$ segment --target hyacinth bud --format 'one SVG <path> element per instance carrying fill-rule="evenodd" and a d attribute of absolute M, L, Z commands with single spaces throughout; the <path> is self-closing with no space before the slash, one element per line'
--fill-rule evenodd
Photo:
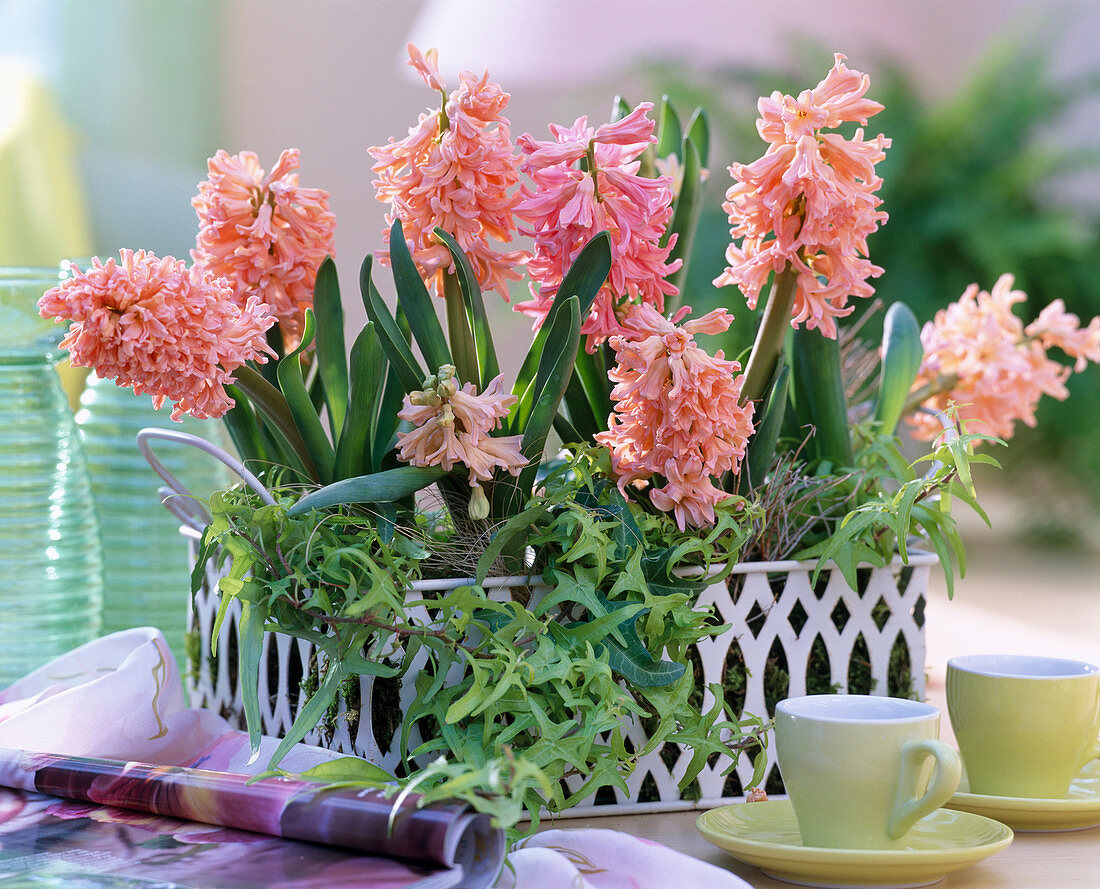
<path fill-rule="evenodd" d="M 440 426 L 447 427 L 453 425 L 455 419 L 453 409 L 450 404 L 443 404 L 437 422 Z"/>
<path fill-rule="evenodd" d="M 478 485 L 472 488 L 471 497 L 468 507 L 468 514 L 472 520 L 483 520 L 487 518 L 489 514 L 489 503 L 482 487 Z"/>
<path fill-rule="evenodd" d="M 437 407 L 442 404 L 442 400 L 437 392 L 433 389 L 426 389 L 422 391 L 414 391 L 409 393 L 408 397 L 410 404 L 418 406 L 428 406 Z"/>

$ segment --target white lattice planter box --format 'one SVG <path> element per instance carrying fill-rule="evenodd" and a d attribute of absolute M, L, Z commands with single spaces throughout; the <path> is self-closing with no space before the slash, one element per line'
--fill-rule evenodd
<path fill-rule="evenodd" d="M 726 581 L 710 585 L 699 597 L 698 607 L 713 607 L 727 631 L 696 646 L 696 670 L 702 689 L 715 682 L 725 687 L 725 718 L 770 713 L 776 699 L 827 690 L 924 696 L 924 652 L 923 615 L 926 590 L 934 556 L 912 552 L 909 565 L 860 569 L 859 591 L 851 590 L 838 570 L 823 571 L 815 586 L 809 582 L 815 562 L 739 563 Z M 707 807 L 741 796 L 753 772 L 751 759 L 743 754 L 730 775 L 723 776 L 731 761 L 726 757 L 713 758 L 682 797 L 677 786 L 692 753 L 668 744 L 643 758 L 627 782 L 629 793 L 609 788 L 595 802 L 568 811 L 573 816 Z M 415 695 L 416 663 L 382 701 L 383 680 L 360 676 L 358 700 L 341 698 L 333 725 L 314 731 L 306 740 L 345 753 L 363 756 L 393 772 L 401 760 L 393 726 Z M 238 609 L 231 607 L 219 633 L 219 658 L 211 657 L 211 632 L 218 606 L 217 571 L 208 566 L 206 581 L 196 598 L 191 620 L 192 657 L 190 687 L 192 704 L 216 711 L 240 727 L 244 720 L 239 685 L 233 680 Z M 300 703 L 298 684 L 310 667 L 312 644 L 281 635 L 267 633 L 260 675 L 260 699 L 264 734 L 285 735 Z M 531 585 L 521 578 L 490 578 L 484 585 L 491 596 L 507 596 L 510 581 L 532 591 Z M 455 588 L 468 580 L 421 581 L 419 591 Z M 638 749 L 647 742 L 643 727 L 635 723 L 627 725 L 627 735 Z M 769 748 L 767 774 L 772 781 L 776 755 Z M 415 726 L 409 735 L 412 749 L 423 739 Z M 709 709 L 714 699 L 708 689 L 702 693 L 702 706 Z M 186 532 L 195 553 L 197 532 Z M 907 674 L 911 680 L 898 682 L 895 674 Z"/>

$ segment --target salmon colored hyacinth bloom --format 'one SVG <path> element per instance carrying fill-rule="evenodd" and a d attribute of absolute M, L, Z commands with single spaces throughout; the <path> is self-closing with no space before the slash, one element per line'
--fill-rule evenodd
<path fill-rule="evenodd" d="M 519 177 L 508 121 L 502 114 L 510 96 L 485 73 L 479 78 L 467 71 L 459 74 L 459 86 L 448 96 L 438 69 L 435 49 L 424 53 L 409 43 L 410 63 L 427 85 L 443 94 L 441 109 L 424 113 L 405 139 L 369 149 L 376 162 L 372 168 L 378 177 L 374 182 L 378 200 L 390 204 L 385 239 L 388 244 L 390 224 L 399 217 L 412 257 L 438 296 L 443 294 L 443 275 L 454 265 L 450 252 L 432 233 L 436 226 L 452 235 L 467 255 L 479 284 L 508 300 L 508 282 L 521 277 L 515 268 L 527 260 L 523 250 L 498 252 L 491 244 L 510 242 L 514 229 L 513 213 L 518 196 L 514 189 Z M 380 261 L 388 263 L 388 252 L 379 252 Z"/>
<path fill-rule="evenodd" d="M 436 374 L 424 381 L 424 389 L 407 394 L 398 416 L 415 427 L 412 431 L 397 433 L 399 459 L 419 467 L 438 466 L 449 472 L 456 464 L 469 469 L 469 483 L 475 490 L 470 513 L 473 518 L 484 518 L 488 511 L 488 504 L 479 484 L 492 479 L 494 471 L 500 467 L 516 477 L 528 462 L 521 451 L 522 436 L 491 436 L 518 397 L 503 394 L 503 374 L 494 378 L 480 395 L 472 383 L 460 384 L 451 365 L 443 365 Z"/>
<path fill-rule="evenodd" d="M 209 173 L 192 202 L 200 222 L 196 246 L 190 253 L 193 261 L 230 280 L 242 305 L 249 296 L 256 295 L 271 308 L 288 342 L 295 342 L 300 334 L 305 308 L 312 306 L 315 279 L 322 260 L 333 251 L 335 219 L 328 206 L 329 193 L 319 189 L 301 187 L 298 182 L 299 152 L 295 149 L 284 150 L 274 168 L 266 174 L 254 153 L 246 151 L 233 156 L 221 149 L 208 162 Z"/>
<path fill-rule="evenodd" d="M 1088 362 L 1100 362 L 1100 318 L 1095 318 L 1083 329 L 1076 315 L 1067 313 L 1061 299 L 1053 302 L 1027 327 L 1013 312 L 1013 306 L 1027 300 L 1024 292 L 1012 289 L 1013 275 L 1003 274 L 988 293 L 972 284 L 957 302 L 942 310 L 923 328 L 921 337 L 925 355 L 914 389 L 943 389 L 923 403 L 923 407 L 941 411 L 953 405 L 968 431 L 1010 438 L 1017 420 L 1034 427 L 1036 409 L 1043 393 L 1061 400 L 1069 396 L 1065 384 L 1072 370 L 1047 356 L 1047 350 L 1056 347 L 1075 359 L 1074 371 L 1082 371 Z M 931 440 L 943 431 L 940 422 L 930 415 L 917 413 L 911 420 L 916 438 Z"/>
<path fill-rule="evenodd" d="M 870 78 L 843 65 L 844 56 L 836 53 L 834 66 L 814 89 L 803 91 L 797 98 L 776 92 L 759 100 L 758 132 L 769 145 L 765 155 L 749 165 L 733 163 L 728 169 L 736 181 L 726 194 L 732 237 L 741 241 L 727 248 L 727 270 L 715 280 L 715 286 L 738 285 L 753 309 L 770 275 L 791 267 L 797 274 L 797 287 L 791 324 L 820 329 L 825 336 L 836 338 L 836 319 L 852 312 L 849 300 L 874 293 L 867 280 L 883 272 L 867 259 L 867 238 L 887 217 L 875 192 L 882 183 L 874 170 L 891 141 L 881 135 L 866 141 L 860 128 L 851 140 L 827 131 L 847 122 L 865 123 L 883 107 L 865 97 Z"/>
<path fill-rule="evenodd" d="M 689 524 L 702 528 L 715 523 L 714 506 L 729 495 L 714 484 L 712 477 L 737 470 L 752 432 L 753 404 L 739 405 L 742 379 L 738 362 L 725 360 L 721 350 L 712 358 L 693 341 L 696 333 L 716 334 L 726 330 L 732 319 L 724 309 L 717 309 L 695 320 L 676 324 L 646 304 L 631 307 L 623 324 L 628 334 L 609 338 L 618 363 L 608 375 L 616 384 L 612 392 L 616 412 L 609 418 L 609 431 L 597 434 L 596 440 L 610 449 L 612 464 L 621 491 L 635 482 L 661 476 L 665 483 L 649 492 L 652 503 L 661 511 L 672 512 L 681 531 Z"/>
<path fill-rule="evenodd" d="M 60 346 L 68 351 L 73 365 L 90 367 L 101 377 L 114 379 L 122 386 L 132 387 L 137 394 L 150 394 L 157 409 L 167 400 L 174 402 L 173 420 L 186 413 L 199 418 L 219 418 L 234 404 L 223 387 L 233 379 L 233 371 L 249 360 L 264 363 L 271 352 L 264 335 L 276 319 L 257 293 L 248 297 L 241 306 L 229 281 L 200 266 L 186 267 L 185 261 L 122 249 L 119 260 L 93 260 L 91 267 L 45 293 L 38 303 L 42 316 L 73 321 Z"/>
<path fill-rule="evenodd" d="M 639 156 L 655 141 L 653 120 L 647 116 L 653 105 L 645 102 L 618 121 L 591 128 L 584 116 L 568 128 L 550 125 L 553 140 L 539 141 L 526 133 L 516 141 L 525 156 L 521 167 L 535 185 L 533 190 L 524 184 L 516 215 L 523 220 L 519 231 L 534 238 L 534 250 L 528 266 L 533 300 L 517 305 L 518 310 L 534 317 L 538 327 L 547 314 L 563 277 L 589 239 L 606 230 L 610 237 L 612 264 L 607 284 L 598 292 L 591 312 L 581 325 L 590 351 L 609 336 L 625 331 L 621 321 L 624 300 L 653 306 L 659 312 L 663 310 L 665 297 L 679 292 L 667 277 L 681 267 L 681 260 L 667 261 L 675 241 L 659 244 L 672 217 L 672 179 L 668 176 L 650 178 L 639 175 Z"/>

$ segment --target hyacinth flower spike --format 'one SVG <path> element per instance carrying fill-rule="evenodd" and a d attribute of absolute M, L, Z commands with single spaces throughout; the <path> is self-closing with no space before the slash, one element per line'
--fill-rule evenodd
<path fill-rule="evenodd" d="M 882 272 L 867 259 L 866 239 L 886 218 L 875 192 L 882 183 L 873 170 L 890 142 L 882 135 L 866 141 L 860 128 L 850 141 L 829 130 L 852 120 L 863 124 L 883 106 L 863 97 L 869 87 L 869 77 L 845 67 L 842 54 L 836 54 L 833 68 L 817 86 L 794 97 L 777 92 L 759 101 L 758 131 L 769 147 L 763 156 L 751 164 L 732 164 L 729 171 L 736 181 L 726 194 L 732 237 L 742 239 L 727 249 L 727 270 L 715 280 L 716 286 L 737 285 L 752 309 L 769 277 L 774 274 L 774 282 L 748 363 L 742 399 L 761 398 L 774 371 L 788 327 L 805 327 L 833 340 L 837 336 L 836 319 L 852 313 L 851 299 L 872 294 L 866 279 Z"/>

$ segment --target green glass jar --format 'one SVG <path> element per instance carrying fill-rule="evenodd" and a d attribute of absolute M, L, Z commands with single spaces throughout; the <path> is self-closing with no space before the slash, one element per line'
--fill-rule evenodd
<path fill-rule="evenodd" d="M 60 654 L 99 635 L 103 586 L 100 536 L 87 469 L 74 418 L 55 368 L 64 326 L 39 317 L 36 301 L 60 280 L 58 269 L 1 269 L 0 274 L 0 639 L 0 688 Z"/>
<path fill-rule="evenodd" d="M 103 630 L 104 634 L 137 626 L 153 626 L 161 630 L 181 665 L 185 662 L 183 649 L 190 588 L 190 572 L 186 542 L 179 532 L 180 521 L 162 505 L 158 492 L 160 481 L 137 448 L 136 435 L 143 427 L 174 428 L 218 443 L 224 437 L 220 422 L 184 416 L 180 422 L 170 420 L 170 405 L 154 411 L 150 395 L 137 396 L 132 390 L 91 374 L 85 384 L 76 418 L 87 463 L 102 536 L 105 581 Z M 221 465 L 196 448 L 170 444 L 159 449 L 163 464 L 197 497 L 206 499 L 215 487 L 224 487 L 229 480 Z"/>

